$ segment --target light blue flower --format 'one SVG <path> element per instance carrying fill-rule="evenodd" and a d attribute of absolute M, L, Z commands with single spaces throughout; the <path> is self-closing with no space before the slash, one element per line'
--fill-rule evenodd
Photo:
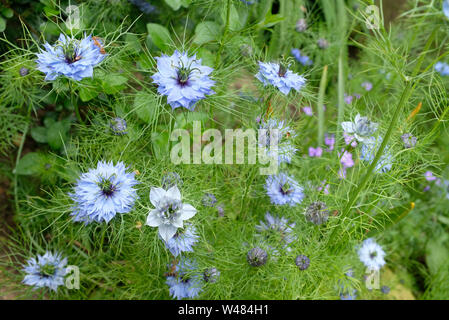
<path fill-rule="evenodd" d="M 87 173 L 83 173 L 78 180 L 73 192 L 70 195 L 75 203 L 72 215 L 74 221 L 81 221 L 87 224 L 94 221 L 108 223 L 118 213 L 126 213 L 130 212 L 137 197 L 136 189 L 132 188 L 139 182 L 134 179 L 135 173 L 133 172 L 127 173 L 125 163 L 119 162 L 115 165 L 111 162 L 107 162 L 99 161 L 96 169 L 90 169 Z"/>
<path fill-rule="evenodd" d="M 193 245 L 197 242 L 199 237 L 196 233 L 196 229 L 193 225 L 189 225 L 182 229 L 178 229 L 175 235 L 166 242 L 164 241 L 166 246 L 175 257 L 181 254 L 181 252 L 193 252 Z"/>
<path fill-rule="evenodd" d="M 272 175 L 267 177 L 265 187 L 267 194 L 270 198 L 272 203 L 278 205 L 284 205 L 288 204 L 291 206 L 301 203 L 304 198 L 303 188 L 291 177 L 284 173 L 280 173 L 277 175 Z"/>
<path fill-rule="evenodd" d="M 167 190 L 152 187 L 150 191 L 150 201 L 155 208 L 151 210 L 147 217 L 146 225 L 153 227 L 158 227 L 159 235 L 167 243 L 176 233 L 178 228 L 183 228 L 183 221 L 191 218 L 198 212 L 191 204 L 182 203 L 181 194 L 177 186 L 176 185 Z"/>
<path fill-rule="evenodd" d="M 349 289 L 345 290 L 340 293 L 340 300 L 356 300 L 357 296 L 357 290 L 353 288 L 354 289 Z"/>
<path fill-rule="evenodd" d="M 304 66 L 309 66 L 313 64 L 313 62 L 308 56 L 304 55 L 302 55 L 300 50 L 296 48 L 291 49 L 291 53 L 299 63 L 300 63 Z"/>
<path fill-rule="evenodd" d="M 366 117 L 363 117 L 357 114 L 353 122 L 342 122 L 341 125 L 345 133 L 351 135 L 355 137 L 357 141 L 364 143 L 371 139 L 372 135 L 376 132 L 378 128 L 378 124 L 371 121 Z"/>
<path fill-rule="evenodd" d="M 211 67 L 201 65 L 201 59 L 197 59 L 195 55 L 189 58 L 186 52 L 181 53 L 176 50 L 172 56 L 162 55 L 162 57 L 156 57 L 157 63 L 157 72 L 151 77 L 158 86 L 158 93 L 167 97 L 167 103 L 174 109 L 181 107 L 187 108 L 188 110 L 193 111 L 197 102 L 215 93 L 211 88 L 216 83 L 209 76 L 213 70 Z"/>
<path fill-rule="evenodd" d="M 265 215 L 265 221 L 260 221 L 260 225 L 256 225 L 256 230 L 258 231 L 259 235 L 265 238 L 269 238 L 273 237 L 275 238 L 279 238 L 282 243 L 284 248 L 288 251 L 292 250 L 287 246 L 296 240 L 296 237 L 293 233 L 293 229 L 296 225 L 294 222 L 290 223 L 286 218 L 282 217 L 276 217 L 272 216 L 268 211 Z"/>
<path fill-rule="evenodd" d="M 93 76 L 93 68 L 105 58 L 106 54 L 101 53 L 101 42 L 98 38 L 94 41 L 90 35 L 80 40 L 60 34 L 58 41 L 52 46 L 46 42 L 44 46 L 45 50 L 41 50 L 36 61 L 38 65 L 37 69 L 46 74 L 45 80 L 53 80 L 62 75 L 80 82 L 84 78 Z"/>
<path fill-rule="evenodd" d="M 437 62 L 434 67 L 436 71 L 442 75 L 443 76 L 449 76 L 449 65 L 447 63 L 441 62 Z"/>
<path fill-rule="evenodd" d="M 373 137 L 365 142 L 367 143 L 362 144 L 360 156 L 360 160 L 368 162 L 370 165 L 374 159 L 377 152 L 382 142 L 382 139 L 376 139 Z M 375 167 L 375 171 L 379 173 L 384 173 L 390 171 L 392 167 L 393 163 L 393 159 L 388 147 L 388 145 L 384 151 Z"/>
<path fill-rule="evenodd" d="M 449 0 L 443 0 L 443 4 L 442 9 L 444 14 L 448 19 L 449 17 Z"/>
<path fill-rule="evenodd" d="M 380 245 L 377 244 L 373 238 L 367 238 L 362 244 L 358 251 L 358 255 L 360 260 L 365 266 L 371 270 L 375 270 L 376 271 L 380 270 L 385 263 L 384 256 L 385 258 L 385 253 Z"/>
<path fill-rule="evenodd" d="M 293 140 L 296 136 L 295 132 L 285 121 L 276 119 L 271 119 L 267 120 L 263 120 L 258 128 L 266 130 L 264 134 L 259 137 L 258 143 L 260 148 L 263 148 L 266 156 L 270 158 L 278 156 L 278 163 L 290 163 L 297 150 L 293 144 Z M 259 131 L 261 134 L 263 131 Z"/>
<path fill-rule="evenodd" d="M 293 89 L 299 92 L 306 82 L 305 78 L 295 73 L 290 70 L 285 66 L 281 64 L 271 62 L 267 63 L 259 62 L 259 71 L 256 75 L 256 78 L 262 82 L 264 86 L 272 85 L 278 88 L 283 94 L 288 95 L 291 89 Z"/>
<path fill-rule="evenodd" d="M 31 258 L 27 260 L 27 264 L 23 270 L 23 271 L 27 273 L 22 282 L 27 285 L 32 286 L 36 289 L 38 288 L 47 287 L 55 291 L 60 285 L 64 285 L 64 279 L 66 272 L 67 259 L 62 257 L 60 253 L 52 253 L 47 251 L 43 256 L 39 255 L 35 258 Z"/>
<path fill-rule="evenodd" d="M 202 290 L 203 283 L 202 279 L 202 275 L 196 269 L 196 263 L 193 261 L 185 258 L 181 258 L 180 262 L 175 266 L 175 270 L 174 274 L 169 274 L 167 277 L 166 282 L 169 287 L 169 292 L 172 297 L 180 300 L 186 298 L 192 299 L 196 297 Z"/>

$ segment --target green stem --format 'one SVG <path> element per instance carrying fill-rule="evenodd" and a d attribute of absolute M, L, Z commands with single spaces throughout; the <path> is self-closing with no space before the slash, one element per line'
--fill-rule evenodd
<path fill-rule="evenodd" d="M 220 43 L 219 50 L 218 50 L 215 62 L 215 68 L 217 69 L 220 63 L 222 52 L 224 48 L 224 43 L 229 30 L 230 18 L 231 4 L 231 0 L 227 0 L 226 7 L 226 22 L 223 34 L 221 38 Z"/>
<path fill-rule="evenodd" d="M 318 146 L 322 146 L 324 139 L 324 109 L 323 111 L 324 105 L 324 98 L 327 82 L 327 77 L 328 65 L 324 66 L 321 80 L 319 89 L 318 104 Z"/>
<path fill-rule="evenodd" d="M 79 112 L 79 107 L 77 101 L 74 90 L 73 89 L 71 82 L 69 83 L 70 89 L 70 98 L 72 106 L 74 107 L 76 116 L 80 124 L 85 124 L 81 117 L 80 110 Z"/>
<path fill-rule="evenodd" d="M 26 138 L 29 128 L 29 122 L 30 124 L 32 106 L 30 105 L 27 112 L 26 123 L 26 125 L 23 131 L 22 138 L 19 147 L 17 155 L 15 165 L 16 169 L 18 165 L 20 160 Z M 18 198 L 18 177 L 16 170 L 14 170 L 14 199 L 16 211 L 16 214 L 19 214 L 20 208 L 19 209 Z"/>

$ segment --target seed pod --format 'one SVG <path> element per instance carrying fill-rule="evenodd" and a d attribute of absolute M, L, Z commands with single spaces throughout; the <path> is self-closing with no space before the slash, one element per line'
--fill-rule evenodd
<path fill-rule="evenodd" d="M 303 255 L 298 255 L 295 260 L 295 264 L 297 265 L 300 270 L 305 270 L 309 267 L 310 263 L 310 259 L 307 256 Z"/>
<path fill-rule="evenodd" d="M 302 18 L 303 19 L 299 19 L 296 24 L 296 31 L 300 32 L 304 32 L 307 28 L 308 27 L 307 22 L 306 20 Z"/>
<path fill-rule="evenodd" d="M 19 72 L 22 77 L 26 76 L 29 72 L 29 70 L 27 68 L 23 67 L 19 70 Z"/>
<path fill-rule="evenodd" d="M 247 255 L 247 259 L 248 263 L 252 266 L 257 267 L 264 265 L 267 261 L 268 256 L 266 251 L 258 247 L 257 247 L 250 250 Z"/>
<path fill-rule="evenodd" d="M 311 204 L 310 204 L 305 213 L 306 218 L 308 221 L 313 223 L 317 225 L 320 225 L 326 222 L 328 218 L 329 214 L 329 212 L 325 203 L 320 201 L 318 201 Z"/>
<path fill-rule="evenodd" d="M 117 117 L 111 120 L 110 127 L 114 134 L 118 135 L 122 135 L 127 134 L 126 128 L 127 130 L 127 124 L 125 120 Z"/>

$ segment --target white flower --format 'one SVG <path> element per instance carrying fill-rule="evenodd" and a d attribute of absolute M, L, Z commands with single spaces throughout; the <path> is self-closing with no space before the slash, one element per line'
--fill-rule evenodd
<path fill-rule="evenodd" d="M 192 205 L 188 204 L 182 203 L 181 198 L 181 194 L 177 186 L 174 186 L 167 190 L 167 191 L 161 188 L 156 188 L 152 187 L 150 191 L 150 201 L 155 207 L 155 209 L 151 210 L 147 218 L 146 225 L 159 228 L 159 234 L 164 241 L 168 242 L 175 234 L 178 228 L 183 228 L 183 221 L 191 218 L 196 214 L 197 210 Z"/>
<path fill-rule="evenodd" d="M 357 114 L 353 122 L 342 122 L 342 127 L 345 133 L 353 135 L 359 142 L 365 143 L 369 143 L 370 138 L 377 130 L 378 124 L 370 121 L 367 117 L 361 117 L 360 114 Z"/>
<path fill-rule="evenodd" d="M 364 241 L 362 245 L 358 251 L 358 255 L 361 262 L 365 264 L 365 266 L 371 270 L 379 270 L 385 263 L 384 257 L 385 253 L 380 245 L 379 245 L 371 238 L 369 238 Z"/>

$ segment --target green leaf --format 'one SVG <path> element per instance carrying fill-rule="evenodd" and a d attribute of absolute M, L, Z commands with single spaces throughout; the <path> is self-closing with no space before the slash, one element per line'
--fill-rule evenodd
<path fill-rule="evenodd" d="M 163 51 L 169 49 L 171 42 L 172 44 L 172 40 L 170 34 L 170 33 L 167 28 L 161 25 L 153 23 L 148 23 L 147 25 L 147 29 L 148 33 L 151 38 L 152 42 L 160 49 Z"/>
<path fill-rule="evenodd" d="M 31 135 L 33 139 L 37 142 L 42 143 L 46 143 L 48 142 L 47 137 L 47 130 L 45 127 L 41 127 L 41 126 L 39 127 L 35 127 L 31 129 Z"/>
<path fill-rule="evenodd" d="M 105 93 L 110 94 L 114 94 L 120 91 L 125 87 L 125 83 L 126 83 L 128 79 L 124 76 L 119 74 L 107 74 L 102 81 L 102 86 Z"/>
<path fill-rule="evenodd" d="M 247 16 L 247 15 L 246 11 L 243 11 L 239 12 L 234 5 L 231 4 L 230 12 L 229 29 L 233 31 L 237 31 L 243 28 L 246 22 Z M 224 14 L 223 19 L 226 22 L 226 18 Z"/>
<path fill-rule="evenodd" d="M 434 275 L 438 273 L 441 267 L 443 267 L 448 261 L 449 255 L 449 251 L 444 244 L 440 241 L 436 239 L 432 239 L 427 243 L 426 248 L 426 263 L 430 271 L 430 273 Z"/>
<path fill-rule="evenodd" d="M 43 157 L 39 154 L 34 152 L 30 152 L 20 159 L 14 171 L 16 174 L 21 175 L 30 175 L 37 174 L 40 170 L 42 165 L 42 161 Z"/>
<path fill-rule="evenodd" d="M 55 122 L 51 125 L 50 125 L 47 131 L 47 137 L 48 143 L 51 148 L 55 150 L 60 150 L 63 145 L 63 143 L 67 140 L 67 136 L 66 129 L 63 123 L 61 122 Z"/>
<path fill-rule="evenodd" d="M 6 28 L 6 20 L 4 18 L 0 17 L 0 32 L 3 32 Z"/>
<path fill-rule="evenodd" d="M 177 10 L 181 7 L 182 3 L 183 4 L 181 0 L 165 0 L 165 1 L 172 9 L 176 11 Z"/>
<path fill-rule="evenodd" d="M 157 96 L 148 93 L 141 90 L 136 96 L 134 102 L 134 110 L 139 118 L 143 120 L 144 122 L 149 123 L 153 122 L 154 118 L 157 116 L 159 107 Z"/>
<path fill-rule="evenodd" d="M 153 132 L 151 136 L 152 144 L 154 153 L 156 158 L 159 159 L 164 159 L 164 158 L 169 156 L 169 136 L 168 132 L 156 133 L 158 132 Z"/>
<path fill-rule="evenodd" d="M 211 21 L 205 21 L 198 24 L 195 29 L 195 35 L 193 41 L 195 43 L 199 45 L 209 42 L 218 40 L 221 34 L 221 30 L 220 26 L 216 23 Z"/>
<path fill-rule="evenodd" d="M 79 91 L 79 95 L 82 101 L 85 102 L 86 102 L 96 97 L 98 94 L 99 93 L 96 88 L 86 87 L 88 86 L 82 86 Z"/>
<path fill-rule="evenodd" d="M 278 14 L 272 15 L 271 12 L 268 12 L 263 20 L 258 23 L 257 26 L 260 28 L 268 28 L 275 25 L 275 24 L 279 23 L 285 19 L 282 15 Z"/>
<path fill-rule="evenodd" d="M 12 9 L 8 8 L 5 8 L 5 7 L 1 9 L 1 11 L 2 15 L 6 17 L 7 18 L 12 18 L 14 14 Z"/>

